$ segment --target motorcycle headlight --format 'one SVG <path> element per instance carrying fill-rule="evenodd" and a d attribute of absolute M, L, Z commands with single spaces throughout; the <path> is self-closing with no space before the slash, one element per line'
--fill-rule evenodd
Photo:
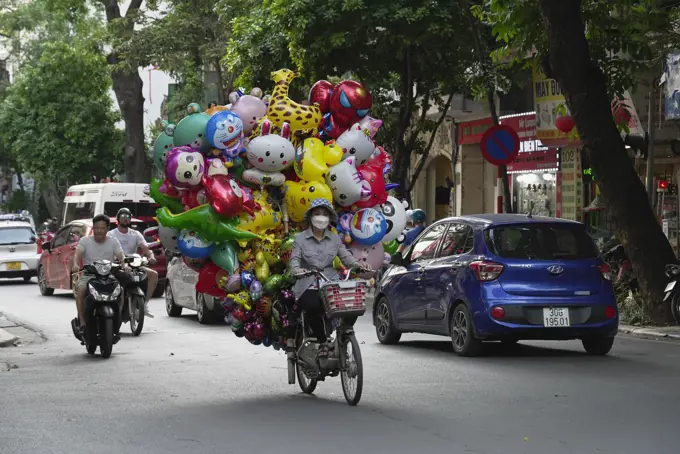
<path fill-rule="evenodd" d="M 118 298 L 120 296 L 122 289 L 123 288 L 119 285 L 118 284 L 110 296 L 110 300 L 114 300 Z"/>
<path fill-rule="evenodd" d="M 102 276 L 106 276 L 106 275 L 110 274 L 112 266 L 110 262 L 106 263 L 95 263 L 94 266 L 98 274 Z"/>
<path fill-rule="evenodd" d="M 92 286 L 90 284 L 89 288 L 89 292 L 95 299 L 96 300 L 100 300 L 102 299 L 102 295 Z"/>

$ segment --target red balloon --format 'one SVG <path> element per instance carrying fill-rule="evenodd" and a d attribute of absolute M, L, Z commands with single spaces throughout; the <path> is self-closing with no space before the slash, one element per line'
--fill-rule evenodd
<path fill-rule="evenodd" d="M 365 117 L 372 106 L 372 97 L 367 88 L 357 81 L 350 80 L 346 80 L 341 82 L 333 88 L 330 100 L 330 107 L 329 111 L 338 127 L 345 130 Z"/>
<path fill-rule="evenodd" d="M 313 104 L 317 104 L 323 113 L 329 113 L 330 109 L 330 101 L 332 92 L 334 87 L 332 83 L 326 80 L 320 80 L 315 83 L 312 87 L 309 94 L 309 103 L 313 105 Z"/>
<path fill-rule="evenodd" d="M 368 200 L 356 202 L 353 206 L 356 212 L 357 209 L 370 208 L 385 203 L 387 199 L 388 195 L 387 193 L 382 164 L 372 165 L 367 163 L 357 169 L 363 179 L 369 183 L 372 191 L 372 195 Z"/>
<path fill-rule="evenodd" d="M 558 116 L 555 121 L 555 125 L 558 130 L 564 133 L 568 133 L 572 131 L 575 126 L 575 122 L 572 116 L 568 115 L 569 116 Z"/>
<path fill-rule="evenodd" d="M 174 198 L 179 198 L 180 194 L 178 190 L 166 179 L 165 178 L 162 184 L 159 189 L 160 192 Z"/>
<path fill-rule="evenodd" d="M 202 188 L 198 190 L 188 190 L 182 191 L 181 201 L 184 206 L 185 210 L 189 210 L 205 203 L 205 192 Z"/>
<path fill-rule="evenodd" d="M 252 209 L 243 206 L 243 190 L 237 181 L 229 176 L 225 175 L 215 175 L 211 177 L 203 176 L 203 184 L 208 198 L 212 207 L 217 214 L 226 217 L 234 217 L 244 210 L 249 212 L 249 214 L 253 215 Z"/>
<path fill-rule="evenodd" d="M 214 263 L 210 262 L 199 271 L 199 277 L 196 286 L 196 292 L 206 294 L 216 297 L 225 297 L 227 292 L 219 287 L 219 282 L 222 277 L 225 277 L 229 274 L 223 269 L 222 269 Z"/>

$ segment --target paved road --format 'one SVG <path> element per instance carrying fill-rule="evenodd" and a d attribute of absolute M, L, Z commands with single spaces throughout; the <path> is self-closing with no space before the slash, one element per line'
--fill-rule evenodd
<path fill-rule="evenodd" d="M 268 348 L 251 346 L 222 326 L 203 327 L 190 314 L 174 320 L 164 314 L 162 299 L 151 302 L 157 318 L 149 321 L 141 338 L 124 337 L 115 347 L 111 360 L 89 357 L 68 331 L 75 304 L 67 294 L 40 298 L 36 284 L 0 283 L 0 310 L 38 325 L 49 339 L 45 342 L 0 350 L 0 452 L 4 454 L 27 453 L 232 453 L 243 454 L 271 452 L 304 454 L 365 453 L 485 453 L 490 454 L 545 453 L 677 453 L 677 418 L 680 399 L 676 384 L 680 376 L 680 343 L 619 337 L 610 358 L 586 357 L 579 343 L 527 343 L 509 351 L 494 344 L 483 358 L 467 359 L 454 356 L 446 338 L 409 335 L 396 347 L 378 345 L 368 318 L 359 321 L 358 336 L 362 342 L 366 377 L 363 401 L 355 408 L 346 406 L 338 379 L 319 384 L 316 397 L 304 396 L 286 382 L 285 356 Z"/>

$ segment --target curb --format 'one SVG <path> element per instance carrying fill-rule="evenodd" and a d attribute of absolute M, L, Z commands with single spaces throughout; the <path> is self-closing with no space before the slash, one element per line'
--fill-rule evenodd
<path fill-rule="evenodd" d="M 19 339 L 20 338 L 10 333 L 5 330 L 0 328 L 0 348 L 5 347 L 9 347 L 14 346 L 14 345 Z"/>
<path fill-rule="evenodd" d="M 667 338 L 676 339 L 680 340 L 680 334 L 666 333 L 657 330 L 653 328 L 638 327 L 624 324 L 619 324 L 619 331 L 627 334 L 631 334 L 641 336 L 647 336 L 659 338 Z"/>
<path fill-rule="evenodd" d="M 0 310 L 0 317 L 3 317 L 9 321 L 13 322 L 16 325 L 24 328 L 35 333 L 37 335 L 44 341 L 47 341 L 48 339 L 44 332 L 38 327 L 29 322 L 7 313 Z M 2 333 L 3 331 L 10 336 L 14 336 L 1 329 L 0 330 L 0 347 L 4 346 L 2 342 Z"/>

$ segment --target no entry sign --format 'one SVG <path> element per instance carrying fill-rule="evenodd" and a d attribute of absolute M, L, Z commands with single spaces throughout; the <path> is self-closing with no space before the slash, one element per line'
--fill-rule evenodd
<path fill-rule="evenodd" d="M 498 166 L 507 164 L 511 162 L 517 157 L 520 147 L 520 141 L 518 135 L 514 129 L 507 125 L 498 124 L 492 127 L 485 132 L 481 140 L 480 145 L 483 157 L 490 163 Z"/>

